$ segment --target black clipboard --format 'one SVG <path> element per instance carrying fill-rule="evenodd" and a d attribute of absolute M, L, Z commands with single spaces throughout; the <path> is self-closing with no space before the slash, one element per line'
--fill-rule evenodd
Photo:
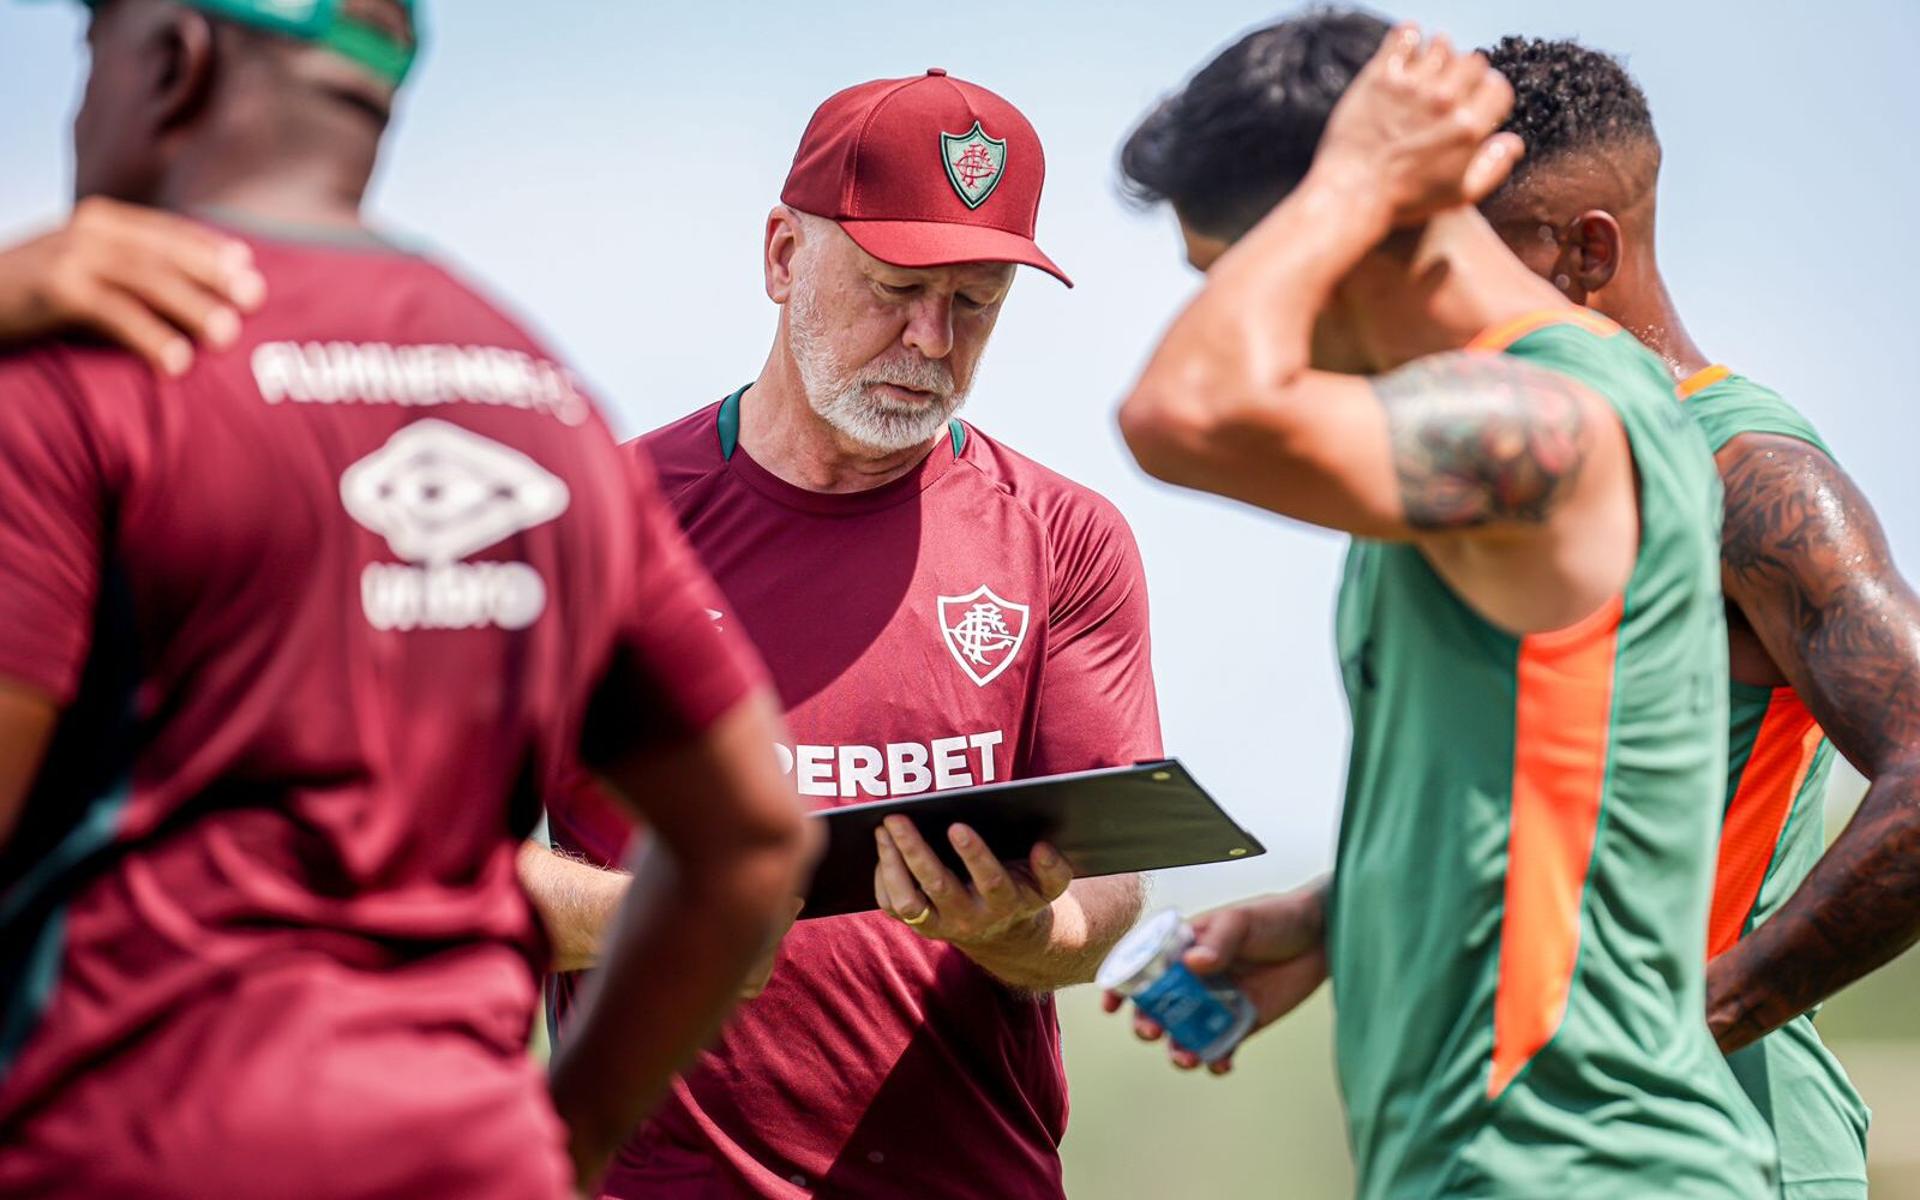
<path fill-rule="evenodd" d="M 1231 861 L 1263 855 L 1266 848 L 1231 818 L 1176 759 L 997 783 L 820 810 L 811 815 L 826 826 L 827 846 L 810 887 L 801 919 L 848 914 L 876 909 L 873 881 L 877 860 L 874 831 L 889 815 L 906 815 L 952 869 L 964 879 L 966 872 L 947 839 L 947 827 L 959 821 L 971 826 L 1003 862 L 1022 863 L 1035 842 L 1045 840 L 1060 850 L 1080 878 Z"/>

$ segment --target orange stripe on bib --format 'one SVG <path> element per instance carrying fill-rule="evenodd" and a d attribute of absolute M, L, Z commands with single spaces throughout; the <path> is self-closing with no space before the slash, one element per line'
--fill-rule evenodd
<path fill-rule="evenodd" d="M 1571 324 L 1603 338 L 1620 332 L 1620 326 L 1587 308 L 1570 307 L 1535 311 L 1489 327 L 1470 341 L 1465 349 L 1472 351 L 1489 352 L 1504 350 L 1527 335 L 1552 325 Z"/>
<path fill-rule="evenodd" d="M 1676 390 L 1679 398 L 1684 401 L 1729 377 L 1732 371 L 1727 366 L 1716 364 L 1704 368 L 1683 380 L 1677 385 Z"/>
<path fill-rule="evenodd" d="M 1557 1031 L 1566 1013 L 1579 949 L 1581 905 L 1596 838 L 1608 760 L 1616 654 L 1625 598 L 1618 596 L 1599 611 L 1568 629 L 1522 638 L 1517 670 L 1518 688 L 1508 856 L 1489 1096 L 1498 1096 Z"/>
<path fill-rule="evenodd" d="M 1775 689 L 1726 814 L 1719 850 L 1708 937 L 1709 957 L 1722 953 L 1739 940 L 1777 850 L 1795 800 L 1812 767 L 1824 733 L 1792 688 Z"/>

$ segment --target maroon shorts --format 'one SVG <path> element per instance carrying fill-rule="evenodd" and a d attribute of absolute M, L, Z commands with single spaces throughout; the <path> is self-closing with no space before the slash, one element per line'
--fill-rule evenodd
<path fill-rule="evenodd" d="M 548 1103 L 542 1074 L 524 1049 L 526 968 L 506 953 L 479 952 L 376 975 L 311 954 L 248 971 L 238 981 L 174 1009 L 164 1022 L 46 1092 L 0 1140 L 0 1195 L 13 1200 L 57 1196 L 67 1200 L 207 1200 L 216 1196 L 260 1200 L 424 1200 L 560 1200 L 573 1194 L 563 1130 Z M 57 1008 L 29 1044 L 60 1036 Z"/>

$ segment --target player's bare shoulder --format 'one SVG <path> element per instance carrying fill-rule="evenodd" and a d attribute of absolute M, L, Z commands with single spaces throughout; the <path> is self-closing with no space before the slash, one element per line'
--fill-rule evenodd
<path fill-rule="evenodd" d="M 1562 628 L 1584 617 L 1625 587 L 1639 555 L 1639 517 L 1632 451 L 1622 419 L 1605 396 L 1571 375 L 1504 354 L 1462 350 L 1421 358 L 1370 382 L 1387 421 L 1388 445 L 1404 521 L 1428 562 L 1458 595 L 1490 622 L 1516 635 Z"/>
<path fill-rule="evenodd" d="M 1574 378 L 1503 355 L 1467 351 L 1428 355 L 1372 381 L 1374 392 L 1387 415 L 1394 468 L 1408 526 L 1426 532 L 1470 530 L 1497 524 L 1539 525 L 1572 495 L 1601 439 L 1598 430 L 1618 423 L 1604 400 Z"/>
<path fill-rule="evenodd" d="M 1838 558 L 1862 516 L 1872 513 L 1857 489 L 1825 450 L 1802 439 L 1776 433 L 1750 432 L 1731 437 L 1715 455 L 1724 486 L 1726 518 L 1723 528 L 1723 564 L 1731 577 L 1742 579 L 1785 576 L 1816 547 Z"/>
<path fill-rule="evenodd" d="M 1787 676 L 1811 703 L 1837 744 L 1856 753 L 1856 760 L 1875 761 L 1908 745 L 1920 727 L 1920 689 L 1907 648 L 1920 642 L 1920 604 L 1895 568 L 1884 530 L 1867 498 L 1825 450 L 1799 438 L 1756 431 L 1731 438 L 1716 455 L 1725 485 L 1725 520 L 1722 533 L 1722 579 L 1728 595 Z"/>

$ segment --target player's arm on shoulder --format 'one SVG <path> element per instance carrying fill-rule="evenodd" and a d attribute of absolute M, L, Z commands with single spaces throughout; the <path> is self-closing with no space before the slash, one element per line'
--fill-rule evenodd
<path fill-rule="evenodd" d="M 14 344 L 75 329 L 96 333 L 138 354 L 157 371 L 177 376 L 191 366 L 195 341 L 217 350 L 230 346 L 239 334 L 241 315 L 259 308 L 266 291 L 246 243 L 181 216 L 98 197 L 82 199 L 62 227 L 0 250 L 0 342 Z"/>
<path fill-rule="evenodd" d="M 1122 416 L 1128 439 L 1150 474 L 1236 499 L 1304 521 L 1373 538 L 1401 540 L 1539 528 L 1572 496 L 1589 459 L 1606 445 L 1594 432 L 1615 419 L 1598 396 L 1566 377 L 1503 355 L 1457 352 L 1428 356 L 1370 380 L 1307 370 L 1237 404 L 1211 400 L 1190 406 L 1153 402 Z"/>
<path fill-rule="evenodd" d="M 1786 905 L 1751 935 L 1714 961 L 1709 972 L 1709 1019 L 1721 1046 L 1729 1051 L 1751 1042 L 1890 960 L 1920 939 L 1920 600 L 1895 568 L 1884 533 L 1869 502 L 1831 457 L 1799 438 L 1748 433 L 1729 441 L 1718 456 L 1726 486 L 1723 586 L 1836 746 L 1872 783 L 1855 816 Z"/>

